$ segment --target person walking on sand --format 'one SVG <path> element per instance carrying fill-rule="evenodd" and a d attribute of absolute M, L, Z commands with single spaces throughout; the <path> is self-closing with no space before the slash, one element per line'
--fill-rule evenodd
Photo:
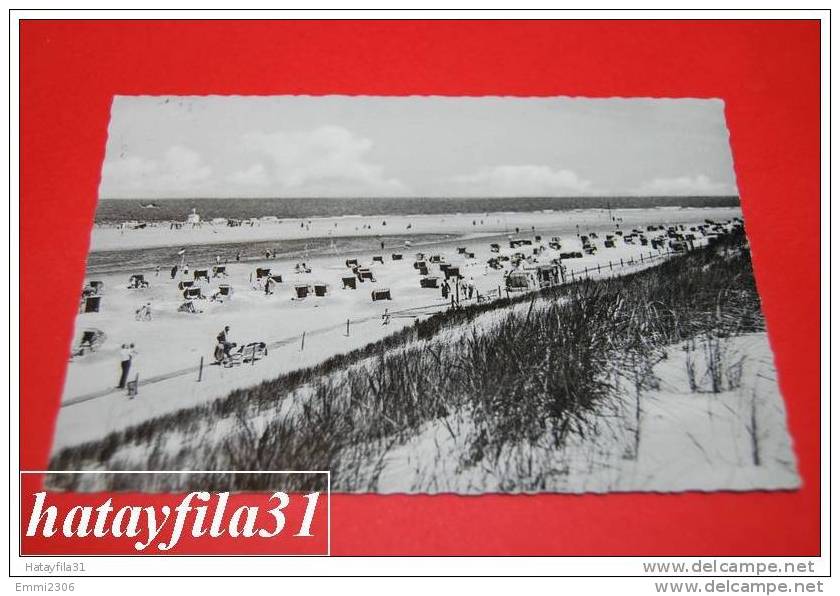
<path fill-rule="evenodd" d="M 177 275 L 179 267 L 176 265 L 172 267 L 170 271 L 171 279 L 175 279 Z"/>
<path fill-rule="evenodd" d="M 120 360 L 121 372 L 119 382 L 117 388 L 120 389 L 124 389 L 127 381 L 130 370 L 133 357 L 136 353 L 134 350 L 134 343 L 130 344 L 122 344 L 120 351 Z"/>
<path fill-rule="evenodd" d="M 160 265 L 156 265 L 155 268 L 155 277 L 158 277 L 160 273 Z"/>
<path fill-rule="evenodd" d="M 232 348 L 232 344 L 228 340 L 228 335 L 230 330 L 230 326 L 225 326 L 223 330 L 217 335 L 217 342 L 222 345 L 225 357 L 230 357 L 230 349 Z"/>
<path fill-rule="evenodd" d="M 450 287 L 447 281 L 442 284 L 441 289 L 442 298 L 445 300 L 449 297 Z"/>

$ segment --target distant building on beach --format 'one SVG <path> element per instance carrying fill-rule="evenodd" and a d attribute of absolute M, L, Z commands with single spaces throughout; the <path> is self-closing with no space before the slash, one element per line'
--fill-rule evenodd
<path fill-rule="evenodd" d="M 197 212 L 196 208 L 193 208 L 190 214 L 187 215 L 186 223 L 195 226 L 200 225 L 201 221 L 200 215 Z"/>

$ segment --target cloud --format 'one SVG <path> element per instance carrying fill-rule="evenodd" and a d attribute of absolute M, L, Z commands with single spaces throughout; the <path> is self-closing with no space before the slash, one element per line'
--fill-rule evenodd
<path fill-rule="evenodd" d="M 693 177 L 688 176 L 669 178 L 656 178 L 644 184 L 637 189 L 637 194 L 658 195 L 708 195 L 737 194 L 737 189 L 732 184 L 714 182 L 706 175 L 698 175 Z"/>
<path fill-rule="evenodd" d="M 580 178 L 574 171 L 563 169 L 554 169 L 548 166 L 538 165 L 503 165 L 492 167 L 486 167 L 473 174 L 456 176 L 454 182 L 459 194 L 475 196 L 562 196 L 592 194 L 595 192 L 590 181 Z"/>
<path fill-rule="evenodd" d="M 259 190 L 260 194 L 280 196 L 343 196 L 404 195 L 409 192 L 405 184 L 396 178 L 387 177 L 382 166 L 369 161 L 369 155 L 373 147 L 372 141 L 339 126 L 322 126 L 313 130 L 300 132 L 249 133 L 242 137 L 242 151 L 255 154 L 259 161 L 229 175 L 226 180 L 232 184 Z"/>
<path fill-rule="evenodd" d="M 212 175 L 212 169 L 204 163 L 198 153 L 186 147 L 176 145 L 168 148 L 158 160 L 137 156 L 121 155 L 107 160 L 103 163 L 100 196 L 105 197 L 140 197 L 149 195 L 164 196 L 194 195 L 206 186 Z"/>
<path fill-rule="evenodd" d="M 263 164 L 255 164 L 246 169 L 235 172 L 229 176 L 229 181 L 240 186 L 267 187 L 270 183 L 270 179 Z"/>

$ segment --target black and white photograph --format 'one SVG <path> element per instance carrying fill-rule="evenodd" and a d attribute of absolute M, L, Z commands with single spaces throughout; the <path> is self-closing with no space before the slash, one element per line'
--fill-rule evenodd
<path fill-rule="evenodd" d="M 113 100 L 95 218 L 49 468 L 54 471 L 204 471 L 329 470 L 334 492 L 394 494 L 574 493 L 787 490 L 801 485 L 750 255 L 749 228 L 741 210 L 723 102 L 719 99 L 305 96 L 117 96 Z M 182 490 L 180 475 L 55 474 L 48 480 L 55 490 Z M 263 489 L 266 476 L 239 474 L 227 480 L 238 490 Z M 296 489 L 314 480 L 302 474 Z"/>

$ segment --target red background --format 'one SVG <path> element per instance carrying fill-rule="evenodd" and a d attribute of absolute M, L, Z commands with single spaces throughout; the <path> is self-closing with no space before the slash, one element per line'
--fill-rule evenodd
<path fill-rule="evenodd" d="M 724 100 L 748 234 L 803 481 L 800 491 L 761 493 L 493 496 L 334 496 L 332 503 L 332 553 L 342 555 L 380 554 L 427 555 L 817 555 L 819 551 L 820 128 L 819 23 L 815 21 L 684 21 L 398 22 L 136 21 L 70 22 L 30 21 L 21 23 L 20 372 L 21 468 L 43 470 L 48 458 L 95 206 L 113 94 L 309 94 L 720 97 Z M 49 292 L 44 291 L 44 271 L 50 274 Z"/>

